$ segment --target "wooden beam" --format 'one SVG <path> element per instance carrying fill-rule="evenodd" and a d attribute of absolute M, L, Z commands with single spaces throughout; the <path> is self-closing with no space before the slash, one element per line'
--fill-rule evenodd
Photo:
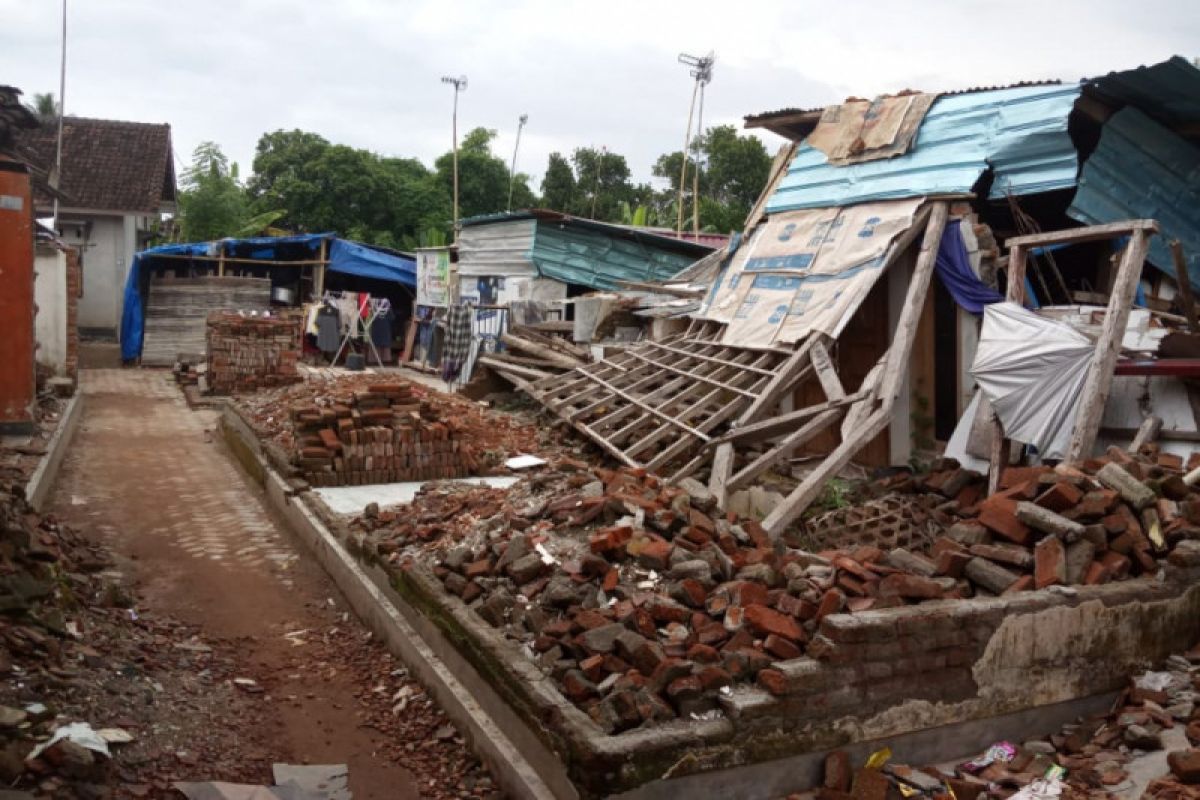
<path fill-rule="evenodd" d="M 811 359 L 819 381 L 828 399 L 835 400 L 845 397 L 846 393 L 823 341 L 826 337 L 822 335 L 814 341 L 811 353 Z"/>
<path fill-rule="evenodd" d="M 940 200 L 933 203 L 905 300 L 902 313 L 884 360 L 884 367 L 880 379 L 880 407 L 871 414 L 784 499 L 763 521 L 763 527 L 771 537 L 776 538 L 800 515 L 823 490 L 826 482 L 833 477 L 873 438 L 888 425 L 904 369 L 908 362 L 917 328 L 932 278 L 937 253 L 948 216 L 948 201 Z"/>
<path fill-rule="evenodd" d="M 993 494 L 997 491 L 1002 471 L 1007 466 L 1011 449 L 1011 444 L 1004 434 L 1003 428 L 994 410 L 991 416 L 991 439 L 989 450 L 988 495 Z M 1023 306 L 1025 298 L 1025 277 L 1028 261 L 1027 250 L 1019 243 L 1011 246 L 1009 253 L 1006 297 L 1007 301 Z"/>
<path fill-rule="evenodd" d="M 1095 441 L 1113 380 L 1113 370 L 1116 363 L 1149 244 L 1149 228 L 1133 230 L 1119 266 L 1101 334 L 1094 352 L 1080 397 L 1081 405 L 1064 458 L 1067 462 L 1078 462 L 1088 457 Z"/>
<path fill-rule="evenodd" d="M 728 492 L 736 491 L 783 459 L 787 458 L 799 448 L 836 422 L 843 413 L 842 409 L 831 409 L 821 413 L 807 423 L 787 436 L 775 446 L 757 458 L 731 477 L 726 486 Z"/>
<path fill-rule="evenodd" d="M 1193 332 L 1200 332 L 1200 323 L 1197 319 L 1194 296 L 1186 261 L 1181 242 L 1177 239 L 1171 241 L 1169 245 L 1173 260 L 1181 309 L 1186 319 L 1189 330 Z"/>
<path fill-rule="evenodd" d="M 540 358 L 558 364 L 567 369 L 574 369 L 584 366 L 585 362 L 540 343 L 518 337 L 508 333 L 503 333 L 500 337 L 501 343 L 511 348 L 534 354 Z"/>
<path fill-rule="evenodd" d="M 843 408 L 871 396 L 871 389 L 865 389 L 837 399 L 828 401 L 737 428 L 710 442 L 709 446 L 713 447 L 728 443 L 738 445 L 749 444 L 774 438 L 795 429 L 796 424 L 832 409 Z"/>
<path fill-rule="evenodd" d="M 499 360 L 489 355 L 478 357 L 478 363 L 497 370 L 503 370 L 526 378 L 539 379 L 548 377 L 550 373 L 533 368 Z"/>
<path fill-rule="evenodd" d="M 1008 238 L 1004 243 L 1011 249 L 1017 245 L 1026 249 L 1057 244 L 1073 244 L 1110 239 L 1140 231 L 1144 234 L 1159 232 L 1158 221 L 1151 219 L 1133 219 L 1097 225 L 1032 234 Z"/>
<path fill-rule="evenodd" d="M 314 278 L 314 288 L 315 300 L 320 301 L 324 294 L 326 271 L 326 267 L 328 256 L 328 240 L 321 238 L 319 248 L 319 263 L 314 266 L 315 273 Z"/>
<path fill-rule="evenodd" d="M 663 412 L 605 381 L 592 376 L 596 382 L 612 393 L 652 414 L 699 438 L 705 442 L 709 441 L 710 437 L 698 430 L 669 416 Z"/>
<path fill-rule="evenodd" d="M 1141 448 L 1158 439 L 1158 437 L 1163 425 L 1163 420 L 1159 417 L 1152 415 L 1145 418 L 1142 424 L 1138 429 L 1129 447 L 1129 451 L 1133 453 L 1139 453 Z"/>

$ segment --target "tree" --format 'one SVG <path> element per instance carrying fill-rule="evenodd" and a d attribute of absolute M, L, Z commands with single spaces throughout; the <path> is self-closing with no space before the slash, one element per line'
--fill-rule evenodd
<path fill-rule="evenodd" d="M 546 208 L 566 212 L 572 209 L 577 189 L 575 177 L 569 162 L 559 152 L 552 152 L 549 157 L 547 167 L 541 184 L 542 202 Z"/>
<path fill-rule="evenodd" d="M 396 247 L 430 229 L 449 231 L 451 216 L 449 190 L 443 187 L 439 173 L 432 172 L 416 159 L 381 157 L 369 151 L 331 143 L 317 134 L 297 130 L 268 133 L 259 139 L 254 162 L 254 175 L 247 186 L 257 211 L 286 207 L 285 227 L 311 232 L 329 231 L 370 243 Z"/>
<path fill-rule="evenodd" d="M 495 131 L 480 127 L 469 131 L 460 143 L 458 157 L 459 185 L 459 217 L 463 218 L 506 211 L 507 206 L 510 171 L 506 162 L 491 152 L 491 143 L 497 135 Z M 528 175 L 517 174 L 513 188 L 513 208 L 534 206 L 536 198 L 528 185 Z M 447 152 L 435 161 L 435 170 L 447 193 L 453 193 L 453 152 Z"/>
<path fill-rule="evenodd" d="M 740 228 L 745 217 L 763 189 L 769 176 L 771 157 L 758 139 L 751 136 L 739 136 L 734 126 L 717 126 L 707 130 L 693 145 L 687 183 L 684 188 L 685 220 L 690 220 L 693 177 L 696 155 L 701 154 L 703 161 L 700 174 L 700 220 L 702 228 L 723 231 Z M 681 150 L 661 155 L 653 168 L 653 175 L 669 180 L 670 190 L 660 195 L 661 210 L 670 209 L 663 217 L 674 218 L 683 156 Z"/>
<path fill-rule="evenodd" d="M 184 241 L 207 241 L 234 235 L 244 227 L 250 218 L 248 200 L 237 180 L 237 166 L 232 164 L 214 142 L 202 142 L 194 151 L 191 164 L 183 174 L 179 201 L 181 235 Z"/>
<path fill-rule="evenodd" d="M 570 211 L 581 216 L 606 221 L 616 221 L 620 219 L 622 201 L 629 203 L 634 202 L 634 187 L 629 183 L 630 171 L 624 156 L 609 152 L 605 149 L 588 148 L 576 148 L 572 155 L 577 189 L 574 207 Z"/>
<path fill-rule="evenodd" d="M 35 93 L 31 99 L 30 107 L 38 117 L 43 125 L 49 124 L 57 120 L 60 112 L 60 104 L 57 102 L 53 93 Z"/>

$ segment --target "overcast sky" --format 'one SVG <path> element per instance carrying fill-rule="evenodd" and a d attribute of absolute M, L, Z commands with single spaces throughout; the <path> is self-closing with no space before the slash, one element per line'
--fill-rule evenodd
<path fill-rule="evenodd" d="M 740 123 L 743 115 L 781 108 L 820 106 L 853 95 L 866 97 L 906 88 L 940 90 L 1045 78 L 1074 79 L 1200 51 L 1200 16 L 1195 0 L 985 0 L 934 0 L 892 4 L 787 0 L 692 0 L 680 3 L 614 0 L 435 0 L 69 0 L 66 109 L 68 114 L 171 123 L 178 166 L 201 140 L 215 140 L 248 175 L 256 141 L 267 130 L 302 128 L 337 142 L 429 162 L 450 147 L 451 88 L 440 83 L 440 76 L 466 74 L 470 84 L 460 100 L 460 132 L 479 125 L 497 130 L 496 152 L 510 159 L 518 115 L 529 114 L 517 168 L 540 179 L 549 152 L 603 145 L 626 156 L 636 179 L 647 180 L 657 155 L 680 148 L 692 84 L 677 54 L 716 51 L 715 76 L 706 96 L 705 123 Z M 58 90 L 60 0 L 0 0 L 0 80 L 32 93 Z M 773 152 L 780 140 L 763 134 Z"/>

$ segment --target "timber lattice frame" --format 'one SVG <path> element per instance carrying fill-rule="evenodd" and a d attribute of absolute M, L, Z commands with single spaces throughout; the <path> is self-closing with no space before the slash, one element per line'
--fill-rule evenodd
<path fill-rule="evenodd" d="M 685 333 L 660 342 L 639 342 L 609 359 L 532 382 L 522 381 L 516 384 L 623 464 L 664 475 L 671 483 L 690 475 L 711 461 L 709 487 L 723 507 L 730 491 L 741 488 L 843 419 L 841 441 L 762 522 L 768 534 L 777 538 L 816 499 L 828 481 L 889 424 L 895 400 L 901 390 L 919 319 L 933 274 L 937 251 L 948 217 L 948 202 L 936 199 L 920 209 L 910 229 L 894 241 L 887 257 L 889 265 L 923 234 L 902 310 L 889 348 L 857 389 L 844 388 L 829 352 L 836 342 L 824 334 L 811 334 L 792 348 L 749 349 L 721 343 L 724 325 L 695 319 Z M 781 414 L 777 411 L 784 397 L 808 377 L 815 377 L 827 399 L 805 408 Z M 737 469 L 737 444 L 771 441 L 769 449 Z"/>

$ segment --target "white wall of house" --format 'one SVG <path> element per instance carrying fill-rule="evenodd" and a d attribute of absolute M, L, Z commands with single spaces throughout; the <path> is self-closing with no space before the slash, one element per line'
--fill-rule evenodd
<path fill-rule="evenodd" d="M 53 247 L 38 246 L 35 258 L 35 300 L 37 311 L 35 319 L 36 362 L 51 369 L 59 376 L 66 374 L 68 331 L 67 262 L 66 254 Z"/>
<path fill-rule="evenodd" d="M 61 237 L 68 245 L 79 248 L 82 254 L 83 289 L 78 308 L 78 324 L 80 329 L 108 332 L 115 336 L 119 331 L 125 283 L 133 256 L 136 251 L 139 230 L 146 215 L 86 212 L 66 209 L 60 212 Z"/>

